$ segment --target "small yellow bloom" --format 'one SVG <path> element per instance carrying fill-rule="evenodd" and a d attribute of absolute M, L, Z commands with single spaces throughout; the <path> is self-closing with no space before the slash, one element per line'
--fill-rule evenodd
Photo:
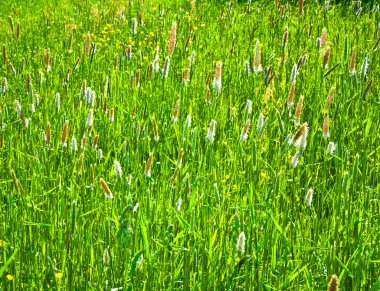
<path fill-rule="evenodd" d="M 193 28 L 194 31 L 197 31 L 198 29 L 197 25 L 196 27 L 195 25 Z"/>
<path fill-rule="evenodd" d="M 5 247 L 3 248 L 7 247 L 7 243 L 5 241 L 1 240 L 0 241 L 0 248 Z"/>
<path fill-rule="evenodd" d="M 152 9 L 154 11 L 156 11 L 157 10 L 156 6 L 153 6 Z"/>
<path fill-rule="evenodd" d="M 268 176 L 266 172 L 261 172 L 260 175 L 262 178 L 268 178 Z"/>
<path fill-rule="evenodd" d="M 149 34 L 152 38 L 153 36 L 154 38 L 155 34 L 154 32 L 150 32 Z"/>
<path fill-rule="evenodd" d="M 233 189 L 236 189 L 234 190 L 238 189 L 238 185 L 236 184 L 234 184 L 233 187 Z"/>
<path fill-rule="evenodd" d="M 226 180 L 230 179 L 230 175 L 226 175 L 225 178 Z"/>
<path fill-rule="evenodd" d="M 203 45 L 199 45 L 199 49 L 202 49 L 203 47 Z"/>
<path fill-rule="evenodd" d="M 225 184 L 226 183 L 226 179 L 222 179 L 224 180 L 221 180 L 221 184 Z"/>
<path fill-rule="evenodd" d="M 200 25 L 203 29 L 205 26 L 205 24 L 203 23 Z"/>
<path fill-rule="evenodd" d="M 59 272 L 57 273 L 55 273 L 55 278 L 57 279 L 61 279 L 63 277 L 63 273 Z"/>
<path fill-rule="evenodd" d="M 9 274 L 6 276 L 6 278 L 9 282 L 10 281 L 14 280 L 14 276 L 13 276 Z"/>
<path fill-rule="evenodd" d="M 186 10 L 185 15 L 188 16 L 189 14 L 188 10 L 187 12 Z"/>

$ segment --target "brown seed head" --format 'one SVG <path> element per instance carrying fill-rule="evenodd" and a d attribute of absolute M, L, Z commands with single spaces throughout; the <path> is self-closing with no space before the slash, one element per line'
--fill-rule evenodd
<path fill-rule="evenodd" d="M 174 51 L 176 43 L 176 31 L 177 27 L 176 22 L 173 22 L 171 28 L 169 40 L 168 47 L 169 56 L 170 54 L 171 56 Z"/>
<path fill-rule="evenodd" d="M 108 185 L 103 178 L 100 178 L 99 183 L 101 186 L 103 190 L 108 196 L 112 196 L 112 193 Z"/>
<path fill-rule="evenodd" d="M 152 161 L 153 153 L 150 153 L 148 158 L 146 162 L 145 169 L 145 175 L 148 177 L 152 176 L 151 175 L 151 165 Z"/>
<path fill-rule="evenodd" d="M 338 277 L 336 275 L 332 275 L 331 279 L 330 280 L 328 285 L 329 287 L 328 286 L 328 291 L 338 291 Z"/>
<path fill-rule="evenodd" d="M 90 53 L 91 41 L 91 37 L 89 33 L 88 33 L 86 37 L 85 48 L 85 54 L 88 56 Z"/>
<path fill-rule="evenodd" d="M 322 48 L 326 46 L 327 38 L 327 29 L 325 28 L 322 29 L 321 42 L 321 46 Z"/>
<path fill-rule="evenodd" d="M 301 96 L 299 102 L 297 103 L 295 115 L 296 120 L 296 124 L 300 124 L 301 115 L 302 111 L 303 103 L 303 98 L 305 97 Z"/>
<path fill-rule="evenodd" d="M 60 140 L 62 146 L 66 147 L 67 145 L 67 141 L 69 125 L 69 120 L 65 120 L 62 130 L 61 138 L 61 142 Z"/>
<path fill-rule="evenodd" d="M 329 132 L 329 115 L 327 115 L 329 114 L 325 115 L 323 123 L 323 135 L 325 138 L 329 137 L 330 133 Z"/>
<path fill-rule="evenodd" d="M 327 68 L 328 67 L 328 63 L 330 55 L 330 48 L 329 45 L 323 53 L 323 68 Z"/>
<path fill-rule="evenodd" d="M 296 82 L 294 79 L 291 84 L 291 87 L 289 92 L 287 101 L 288 107 L 289 109 L 294 103 L 294 98 L 296 86 Z"/>

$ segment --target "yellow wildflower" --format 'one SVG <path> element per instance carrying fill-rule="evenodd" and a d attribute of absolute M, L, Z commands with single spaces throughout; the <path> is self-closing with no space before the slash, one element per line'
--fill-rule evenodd
<path fill-rule="evenodd" d="M 197 25 L 196 27 L 195 25 L 193 28 L 194 31 L 197 31 L 198 29 Z"/>
<path fill-rule="evenodd" d="M 9 282 L 10 281 L 14 280 L 14 276 L 13 276 L 9 274 L 6 276 L 6 278 Z"/>
<path fill-rule="evenodd" d="M 7 245 L 7 243 L 5 241 L 1 240 L 0 241 L 0 248 L 4 247 L 4 249 Z"/>
<path fill-rule="evenodd" d="M 63 277 L 63 273 L 59 272 L 57 273 L 55 273 L 55 278 L 57 279 L 61 279 Z"/>
<path fill-rule="evenodd" d="M 266 172 L 261 172 L 260 175 L 262 178 L 268 178 L 268 176 Z"/>
<path fill-rule="evenodd" d="M 203 22 L 200 26 L 203 28 L 206 26 Z"/>

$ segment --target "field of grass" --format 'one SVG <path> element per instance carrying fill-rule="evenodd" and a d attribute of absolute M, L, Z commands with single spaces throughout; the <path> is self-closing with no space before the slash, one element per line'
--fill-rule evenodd
<path fill-rule="evenodd" d="M 0 290 L 7 290 L 173 290 L 326 290 L 333 274 L 339 277 L 339 290 L 380 290 L 380 163 L 378 153 L 380 149 L 380 14 L 378 1 L 363 6 L 357 1 L 344 7 L 323 1 L 276 1 L 125 0 L 101 1 L 15 0 L 2 3 L 0 11 L 0 163 Z"/>

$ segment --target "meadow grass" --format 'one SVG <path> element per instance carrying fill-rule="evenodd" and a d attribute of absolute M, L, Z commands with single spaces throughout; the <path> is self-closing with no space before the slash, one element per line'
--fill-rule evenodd
<path fill-rule="evenodd" d="M 340 290 L 380 290 L 379 165 L 378 156 L 380 131 L 379 94 L 379 49 L 380 26 L 379 3 L 360 6 L 360 1 L 342 6 L 311 1 L 178 1 L 78 1 L 18 0 L 4 2 L 0 10 L 1 80 L 0 104 L 0 289 L 5 290 L 98 290 L 121 288 L 125 290 L 215 290 L 326 290 L 333 275 L 338 277 Z M 330 289 L 335 290 L 333 277 Z"/>

